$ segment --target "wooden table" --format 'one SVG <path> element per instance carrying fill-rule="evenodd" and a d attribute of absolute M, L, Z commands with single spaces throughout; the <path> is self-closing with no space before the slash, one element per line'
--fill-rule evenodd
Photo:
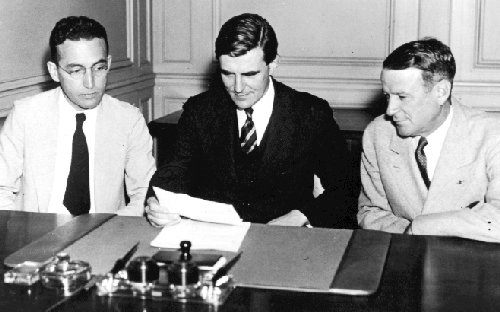
<path fill-rule="evenodd" d="M 378 292 L 371 296 L 363 297 L 267 290 L 259 290 L 247 288 L 239 288 L 234 291 L 224 306 L 220 307 L 217 311 L 498 311 L 500 307 L 500 244 L 486 243 L 456 238 L 393 235 L 384 272 Z M 39 214 L 5 211 L 0 211 L 0 260 L 22 247 L 70 219 L 69 217 L 50 214 Z M 99 297 L 92 291 L 77 296 L 59 307 L 56 311 L 215 311 L 207 306 L 122 298 Z M 50 294 L 45 300 L 40 289 L 34 289 L 29 293 L 20 286 L 0 284 L 0 311 L 43 311 L 55 300 L 56 294 Z M 0 268 L 2 274 L 6 268 Z"/>

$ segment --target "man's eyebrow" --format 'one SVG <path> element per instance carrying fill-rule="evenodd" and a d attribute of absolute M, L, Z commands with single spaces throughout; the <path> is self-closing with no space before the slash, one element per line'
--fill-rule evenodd
<path fill-rule="evenodd" d="M 224 69 L 220 69 L 221 73 L 226 74 L 230 74 L 233 73 L 229 71 Z"/>
<path fill-rule="evenodd" d="M 245 72 L 241 73 L 241 75 L 246 76 L 250 76 L 255 75 L 261 72 L 260 70 L 257 70 L 253 71 Z M 221 68 L 220 72 L 226 75 L 233 74 L 234 74 L 234 73 L 228 70 L 222 69 Z"/>
<path fill-rule="evenodd" d="M 76 63 L 70 63 L 65 66 L 69 67 L 85 67 L 84 65 Z M 107 63 L 107 60 L 105 59 L 101 59 L 99 60 L 90 66 L 91 67 L 92 67 L 98 64 Z"/>
<path fill-rule="evenodd" d="M 257 70 L 255 71 L 251 71 L 243 73 L 242 74 L 242 75 L 249 76 L 255 75 L 261 72 L 259 71 L 261 70 Z"/>

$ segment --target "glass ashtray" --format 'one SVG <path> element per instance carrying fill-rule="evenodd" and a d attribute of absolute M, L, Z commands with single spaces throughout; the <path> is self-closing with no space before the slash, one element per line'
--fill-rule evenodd
<path fill-rule="evenodd" d="M 28 261 L 24 261 L 26 262 L 21 263 L 10 270 L 4 273 L 4 283 L 24 285 L 30 286 L 38 282 L 39 278 L 39 273 L 44 264 L 36 262 Z"/>
<path fill-rule="evenodd" d="M 58 262 L 47 264 L 40 273 L 40 278 L 44 286 L 48 288 L 55 288 L 63 291 L 64 296 L 69 296 L 77 290 L 85 285 L 91 278 L 91 268 L 88 262 L 63 260 Z"/>

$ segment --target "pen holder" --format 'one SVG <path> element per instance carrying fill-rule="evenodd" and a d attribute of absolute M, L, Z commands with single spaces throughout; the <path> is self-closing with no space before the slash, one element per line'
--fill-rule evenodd
<path fill-rule="evenodd" d="M 159 268 L 157 264 L 149 257 L 141 256 L 142 257 L 137 257 L 133 259 L 130 263 L 127 268 L 127 272 L 128 280 L 133 283 L 137 283 L 146 284 L 156 282 L 159 278 Z"/>
<path fill-rule="evenodd" d="M 191 256 L 190 251 L 191 243 L 188 241 L 182 241 L 180 244 L 181 250 L 181 254 L 178 261 L 172 264 L 167 268 L 168 282 L 172 291 L 172 296 L 179 298 L 189 298 L 198 295 L 197 290 L 200 285 L 199 282 L 199 267 L 191 261 Z"/>
<path fill-rule="evenodd" d="M 217 271 L 226 264 L 225 258 L 219 255 L 204 257 L 198 255 L 192 256 L 190 252 L 191 242 L 184 241 L 180 243 L 181 249 L 180 257 L 176 252 L 167 255 L 163 253 L 152 258 L 144 257 L 135 258 L 128 266 L 126 271 L 122 271 L 118 274 L 108 274 L 96 277 L 97 296 L 129 297 L 135 298 L 181 302 L 189 302 L 205 304 L 212 306 L 222 305 L 236 286 L 231 276 L 223 275 L 214 282 L 213 278 Z"/>

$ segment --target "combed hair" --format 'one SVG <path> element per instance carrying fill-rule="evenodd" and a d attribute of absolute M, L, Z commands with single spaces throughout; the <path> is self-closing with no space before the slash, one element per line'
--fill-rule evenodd
<path fill-rule="evenodd" d="M 422 70 L 422 77 L 427 88 L 431 88 L 437 82 L 443 79 L 448 79 L 453 86 L 453 81 L 456 71 L 456 64 L 452 53 L 449 47 L 440 41 L 434 38 L 427 37 L 421 40 L 408 42 L 395 49 L 383 62 L 383 69 L 400 70 L 410 68 L 416 68 Z"/>
<path fill-rule="evenodd" d="M 51 61 L 58 65 L 58 59 L 57 46 L 63 43 L 67 40 L 78 41 L 83 39 L 88 40 L 96 38 L 104 39 L 106 47 L 106 54 L 109 50 L 107 34 L 105 28 L 98 22 L 85 16 L 69 16 L 58 21 L 51 32 L 49 43 L 51 54 Z"/>
<path fill-rule="evenodd" d="M 232 57 L 240 56 L 245 54 L 256 47 L 262 47 L 264 54 L 264 59 L 267 65 L 274 61 L 277 55 L 278 42 L 274 30 L 267 20 L 256 14 L 246 13 L 230 18 L 220 29 L 219 34 L 216 40 L 216 57 L 218 60 L 221 55 L 228 55 Z"/>

